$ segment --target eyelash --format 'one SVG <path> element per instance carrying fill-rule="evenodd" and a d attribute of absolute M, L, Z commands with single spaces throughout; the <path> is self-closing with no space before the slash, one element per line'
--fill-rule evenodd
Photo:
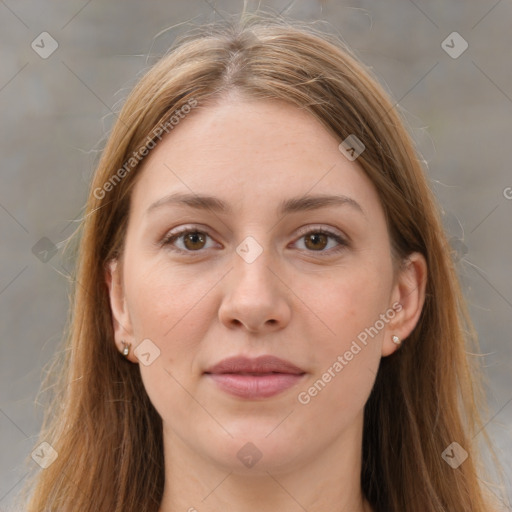
<path fill-rule="evenodd" d="M 306 250 L 306 252 L 330 255 L 335 254 L 345 249 L 349 245 L 347 241 L 338 234 L 326 228 L 304 228 L 298 231 L 300 235 L 297 239 L 297 241 L 311 234 L 323 234 L 335 240 L 339 245 L 334 249 L 314 251 L 315 250 Z M 196 251 L 176 248 L 172 244 L 177 240 L 190 233 L 199 233 L 211 238 L 207 231 L 191 228 L 185 228 L 174 233 L 170 233 L 163 238 L 160 245 L 168 247 L 173 251 L 184 254 L 202 253 L 206 249 L 200 249 Z"/>

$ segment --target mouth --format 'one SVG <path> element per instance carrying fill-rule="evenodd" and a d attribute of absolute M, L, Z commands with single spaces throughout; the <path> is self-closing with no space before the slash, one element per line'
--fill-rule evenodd
<path fill-rule="evenodd" d="M 289 362 L 273 356 L 261 356 L 257 358 L 235 357 L 225 359 L 204 372 L 205 376 L 209 378 L 223 391 L 236 397 L 248 399 L 257 399 L 268 398 L 281 393 L 295 385 L 305 376 L 305 371 Z"/>

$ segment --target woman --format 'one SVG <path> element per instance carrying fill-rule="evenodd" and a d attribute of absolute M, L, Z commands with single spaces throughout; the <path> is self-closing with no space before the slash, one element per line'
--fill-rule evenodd
<path fill-rule="evenodd" d="M 184 40 L 143 77 L 127 100 L 112 131 L 92 183 L 80 235 L 72 318 L 60 389 L 40 437 L 51 457 L 36 478 L 28 511 L 225 511 L 482 512 L 491 509 L 477 472 L 478 458 L 474 437 L 483 426 L 478 413 L 480 387 L 466 356 L 466 344 L 474 340 L 436 205 L 409 136 L 390 100 L 365 68 L 333 38 L 296 25 L 254 18 L 229 26 L 208 27 Z"/>

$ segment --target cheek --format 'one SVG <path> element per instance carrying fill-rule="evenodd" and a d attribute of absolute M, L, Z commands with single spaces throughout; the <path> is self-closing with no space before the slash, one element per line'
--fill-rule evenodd
<path fill-rule="evenodd" d="M 149 338 L 160 350 L 159 356 L 151 366 L 140 365 L 141 372 L 147 384 L 148 393 L 152 390 L 153 397 L 167 394 L 173 389 L 181 396 L 180 383 L 192 392 L 196 385 L 196 376 L 200 370 L 198 356 L 202 341 L 208 338 L 208 334 L 218 317 L 218 305 L 215 301 L 215 287 L 220 281 L 225 273 L 222 269 L 217 269 L 198 275 L 197 269 L 187 268 L 178 269 L 170 264 L 164 256 L 152 259 L 140 257 L 127 258 L 125 280 L 127 302 L 134 336 L 137 343 Z"/>
<path fill-rule="evenodd" d="M 147 337 L 157 339 L 164 349 L 170 341 L 184 338 L 180 333 L 201 329 L 204 323 L 197 320 L 201 318 L 206 319 L 203 311 L 207 304 L 206 298 L 209 290 L 215 282 L 215 276 L 211 276 L 206 279 L 199 279 L 190 273 L 188 269 L 181 271 L 171 267 L 164 257 L 153 260 L 134 259 L 127 262 L 126 267 L 129 273 L 126 277 L 126 293 L 129 312 L 136 339 Z M 194 338 L 188 335 L 187 339 Z"/>
<path fill-rule="evenodd" d="M 380 315 L 385 313 L 388 307 L 392 278 L 390 265 L 383 264 L 379 265 L 368 265 L 352 266 L 349 272 L 341 272 L 335 277 L 324 283 L 320 290 L 316 291 L 314 303 L 318 309 L 319 315 L 330 329 L 333 342 L 328 345 L 339 349 L 379 321 Z M 380 321 L 377 327 L 382 327 Z"/>
<path fill-rule="evenodd" d="M 315 343 L 316 360 L 315 371 L 306 388 L 301 389 L 306 392 L 303 402 L 311 401 L 316 403 L 313 407 L 335 407 L 341 415 L 355 414 L 363 407 L 370 393 L 380 361 L 382 340 L 387 328 L 386 315 L 392 279 L 390 263 L 382 262 L 351 267 L 350 272 L 340 272 L 313 293 L 314 310 L 329 329 L 323 329 L 322 341 Z"/>
<path fill-rule="evenodd" d="M 208 292 L 218 280 L 213 277 L 203 280 L 187 272 L 177 271 L 161 260 L 152 262 L 127 258 L 125 280 L 127 303 L 136 344 L 148 338 L 159 348 L 159 356 L 148 366 L 139 363 L 142 380 L 149 397 L 159 414 L 167 421 L 171 421 L 170 415 L 172 411 L 191 409 L 190 394 L 195 395 L 195 384 L 194 376 L 198 370 L 196 358 L 201 340 L 205 338 L 215 314 Z"/>

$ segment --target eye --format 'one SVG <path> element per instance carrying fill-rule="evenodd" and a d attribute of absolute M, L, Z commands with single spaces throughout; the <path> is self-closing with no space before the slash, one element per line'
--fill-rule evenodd
<path fill-rule="evenodd" d="M 338 252 L 344 249 L 348 244 L 345 239 L 341 237 L 338 233 L 329 230 L 325 228 L 306 228 L 299 231 L 300 232 L 301 237 L 294 243 L 300 247 L 297 248 L 313 252 L 329 253 L 330 254 Z"/>
<path fill-rule="evenodd" d="M 206 232 L 195 229 L 188 229 L 183 229 L 180 231 L 168 234 L 162 241 L 162 245 L 169 246 L 174 250 L 184 252 L 197 252 L 203 249 L 207 249 L 212 247 L 212 245 L 207 246 L 207 239 L 213 240 Z"/>
<path fill-rule="evenodd" d="M 299 230 L 300 238 L 293 244 L 301 250 L 309 252 L 325 253 L 329 254 L 336 253 L 344 249 L 349 244 L 346 240 L 336 232 L 330 230 L 323 227 L 309 227 Z M 161 242 L 162 246 L 168 246 L 174 251 L 185 253 L 199 252 L 216 246 L 213 240 L 205 231 L 188 227 L 175 232 L 171 232 L 165 236 Z"/>

